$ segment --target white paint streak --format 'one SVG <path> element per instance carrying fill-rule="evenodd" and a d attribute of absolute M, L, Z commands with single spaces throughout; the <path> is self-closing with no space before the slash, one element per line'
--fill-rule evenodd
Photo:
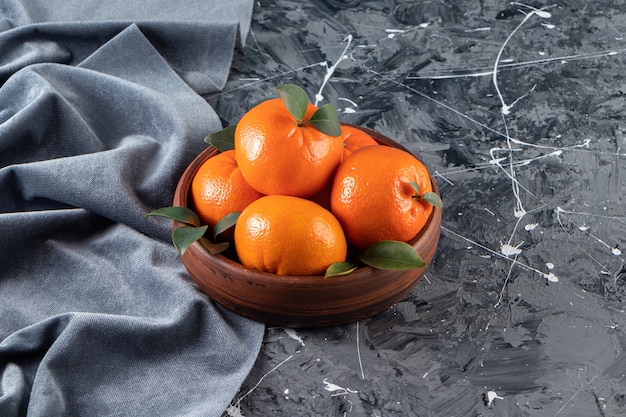
<path fill-rule="evenodd" d="M 255 385 L 248 391 L 240 397 L 234 405 L 232 403 L 226 410 L 226 414 L 230 417 L 243 417 L 241 410 L 240 404 L 242 400 L 253 392 L 261 383 L 266 377 L 277 369 L 292 358 L 294 355 L 290 355 L 261 377 Z"/>
<path fill-rule="evenodd" d="M 358 104 L 355 102 L 347 98 L 342 97 L 338 97 L 339 102 L 340 101 L 344 101 L 350 103 L 352 106 L 357 107 L 358 107 Z"/>
<path fill-rule="evenodd" d="M 352 106 L 346 107 L 342 110 L 343 112 L 344 113 L 349 114 L 356 113 L 356 111 L 355 107 L 358 107 L 358 104 L 348 98 L 338 97 L 338 101 L 343 101 L 347 102 Z"/>
<path fill-rule="evenodd" d="M 364 371 L 363 366 L 360 349 L 360 338 L 359 333 L 360 335 L 359 327 L 359 323 L 357 320 L 356 327 L 356 346 L 359 365 L 362 379 L 365 379 Z"/>
<path fill-rule="evenodd" d="M 496 256 L 509 261 L 513 264 L 518 266 L 526 270 L 534 272 L 540 275 L 545 277 L 545 273 L 539 270 L 521 262 L 513 258 L 508 257 L 497 251 L 475 241 L 469 238 L 451 230 L 446 227 L 442 225 L 442 230 L 455 236 L 472 244 L 473 246 L 466 247 L 468 250 L 472 250 L 474 245 L 475 246 Z"/>
<path fill-rule="evenodd" d="M 515 62 L 511 59 L 502 59 L 498 68 L 502 69 L 520 68 L 552 63 L 557 61 L 565 65 L 571 61 L 587 59 L 595 59 L 603 57 L 618 55 L 619 51 L 601 51 L 589 53 L 539 59 L 519 62 Z M 493 68 L 485 68 L 478 71 L 473 71 L 455 68 L 442 71 L 445 72 L 453 71 L 457 74 L 441 74 L 441 70 L 436 73 L 432 73 L 424 72 L 420 75 L 407 77 L 408 80 L 423 79 L 446 79 L 489 76 L 493 76 Z"/>
<path fill-rule="evenodd" d="M 301 337 L 297 334 L 295 330 L 290 328 L 284 328 L 285 333 L 292 339 L 298 342 L 303 346 L 305 346 L 305 344 Z"/>
<path fill-rule="evenodd" d="M 501 58 L 502 54 L 508 43 L 519 29 L 534 15 L 543 18 L 547 18 L 551 17 L 551 14 L 543 9 L 536 9 L 529 6 L 518 3 L 514 4 L 534 9 L 529 13 L 528 13 L 522 21 L 509 35 L 504 42 L 499 51 L 493 66 L 492 80 L 501 104 L 501 113 L 504 115 L 508 115 L 513 104 L 507 105 L 500 91 L 497 79 L 498 67 L 501 61 L 504 61 Z"/>
<path fill-rule="evenodd" d="M 315 96 L 316 99 L 314 104 L 317 106 L 319 102 L 324 99 L 322 92 L 327 83 L 332 76 L 337 66 L 346 56 L 346 54 L 351 44 L 353 38 L 351 34 L 350 34 L 343 40 L 347 41 L 346 47 L 344 49 L 342 53 L 335 63 L 329 68 L 328 67 L 322 83 L 318 92 Z"/>
<path fill-rule="evenodd" d="M 476 32 L 489 31 L 491 30 L 491 27 L 482 27 L 478 28 L 470 29 L 465 30 L 466 33 Z"/>

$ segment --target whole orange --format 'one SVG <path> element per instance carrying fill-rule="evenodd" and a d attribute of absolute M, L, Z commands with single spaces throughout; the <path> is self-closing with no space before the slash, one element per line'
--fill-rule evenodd
<path fill-rule="evenodd" d="M 420 196 L 432 191 L 432 186 L 427 168 L 416 158 L 407 152 L 390 146 L 373 146 L 363 148 L 356 151 L 340 164 L 336 173 L 331 194 L 331 209 L 340 222 L 349 241 L 359 249 L 364 249 L 381 240 L 409 241 L 423 228 L 433 209 L 432 205 L 419 197 L 411 182 L 419 184 Z"/>
<path fill-rule="evenodd" d="M 234 141 L 236 157 L 243 175 L 249 184 L 258 191 L 266 195 L 277 194 L 304 197 L 308 197 L 320 191 L 331 178 L 341 159 L 343 148 L 342 137 L 326 135 L 312 125 L 306 123 L 300 126 L 298 121 L 287 109 L 281 97 L 267 100 L 252 108 L 242 116 L 236 127 Z M 316 107 L 309 102 L 305 119 L 315 112 Z"/>
<path fill-rule="evenodd" d="M 341 134 L 344 146 L 342 160 L 344 160 L 355 151 L 363 147 L 378 145 L 378 143 L 368 134 L 362 130 L 352 126 L 342 125 L 341 128 Z"/>
<path fill-rule="evenodd" d="M 328 266 L 335 262 L 345 261 L 347 253 L 347 243 L 341 225 L 332 213 L 313 202 L 298 197 L 278 195 L 270 195 L 258 199 L 243 210 L 236 224 L 234 235 L 236 251 L 241 263 L 250 268 L 281 275 L 319 275 L 324 273 Z"/>
<path fill-rule="evenodd" d="M 264 195 L 254 189 L 247 183 L 242 175 L 235 158 L 235 150 L 229 150 L 218 154 L 206 160 L 200 167 L 193 178 L 191 186 L 191 199 L 194 210 L 204 224 L 213 226 L 225 216 L 233 212 L 241 211 L 249 204 Z"/>

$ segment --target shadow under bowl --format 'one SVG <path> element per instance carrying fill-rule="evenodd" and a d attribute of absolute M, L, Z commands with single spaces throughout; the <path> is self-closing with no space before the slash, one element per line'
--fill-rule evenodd
<path fill-rule="evenodd" d="M 269 325 L 297 328 L 311 328 L 347 324 L 371 317 L 384 311 L 405 298 L 417 284 L 434 258 L 438 245 L 441 227 L 442 209 L 435 207 L 428 221 L 420 233 L 409 242 L 423 259 L 427 266 L 422 268 L 409 270 L 385 270 L 364 266 L 347 275 L 326 278 L 322 276 L 293 276 L 277 275 L 248 268 L 222 254 L 212 256 L 198 241 L 189 246 L 182 257 L 183 264 L 200 289 L 221 305 L 238 314 Z M 204 161 L 216 155 L 219 151 L 209 146 L 191 162 L 180 179 L 173 200 L 173 206 L 189 207 L 189 192 L 193 177 Z M 381 145 L 395 147 L 409 152 L 405 147 L 378 132 L 358 126 L 354 126 L 368 133 Z M 431 175 L 434 193 L 439 194 L 437 186 Z M 174 229 L 184 224 L 174 220 Z"/>

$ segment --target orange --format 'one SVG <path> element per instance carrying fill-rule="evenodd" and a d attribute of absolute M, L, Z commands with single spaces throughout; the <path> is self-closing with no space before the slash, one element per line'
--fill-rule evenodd
<path fill-rule="evenodd" d="M 409 241 L 423 228 L 433 209 L 431 204 L 420 198 L 410 182 L 417 182 L 421 196 L 433 189 L 427 169 L 417 158 L 405 151 L 389 146 L 364 147 L 356 151 L 340 164 L 336 173 L 331 194 L 331 209 L 340 222 L 349 241 L 356 247 L 362 250 L 381 240 Z"/>
<path fill-rule="evenodd" d="M 320 191 L 331 178 L 341 159 L 343 148 L 341 136 L 330 136 L 323 133 L 311 124 L 300 125 L 287 109 L 281 97 L 267 100 L 252 108 L 242 116 L 236 127 L 234 142 L 236 157 L 243 175 L 247 182 L 258 191 L 267 195 L 275 194 L 308 197 Z M 305 121 L 318 109 L 309 102 L 305 117 Z"/>
<path fill-rule="evenodd" d="M 241 211 L 249 204 L 263 195 L 249 186 L 243 177 L 235 159 L 234 149 L 217 154 L 205 161 L 200 167 L 192 180 L 191 189 L 191 196 L 193 208 L 204 224 L 208 224 L 212 227 L 225 216 L 233 212 Z"/>
<path fill-rule="evenodd" d="M 369 134 L 355 127 L 342 125 L 341 130 L 344 146 L 342 158 L 342 161 L 355 151 L 363 147 L 370 146 L 379 145 Z"/>
<path fill-rule="evenodd" d="M 345 125 L 341 125 L 341 135 L 343 142 L 344 149 L 343 147 L 342 161 L 355 151 L 363 147 L 369 146 L 380 145 L 371 136 L 362 130 L 355 127 Z M 311 200 L 330 210 L 330 198 L 334 176 L 332 177 L 320 191 L 309 198 Z"/>
<path fill-rule="evenodd" d="M 256 200 L 243 210 L 235 226 L 234 237 L 236 251 L 241 263 L 250 268 L 281 275 L 319 275 L 324 273 L 328 266 L 336 262 L 345 261 L 347 253 L 347 243 L 341 225 L 331 212 L 308 200 L 292 196 L 270 195 Z"/>

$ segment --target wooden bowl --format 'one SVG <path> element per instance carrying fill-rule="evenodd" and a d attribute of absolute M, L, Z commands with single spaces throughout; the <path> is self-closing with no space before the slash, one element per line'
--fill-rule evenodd
<path fill-rule="evenodd" d="M 182 261 L 192 278 L 203 292 L 228 309 L 243 316 L 271 325 L 286 327 L 307 328 L 346 324 L 373 316 L 384 311 L 407 296 L 417 284 L 434 257 L 439 241 L 442 213 L 441 209 L 435 207 L 429 220 L 421 232 L 409 242 L 415 248 L 428 266 L 411 270 L 383 270 L 370 267 L 362 267 L 349 275 L 325 278 L 321 276 L 282 276 L 250 269 L 221 254 L 213 256 L 198 242 L 193 243 L 182 256 Z M 173 206 L 188 207 L 189 191 L 193 177 L 203 162 L 219 152 L 214 148 L 209 146 L 190 164 L 181 177 L 174 195 Z M 381 134 L 365 128 L 358 127 L 369 134 L 382 145 L 395 147 L 408 151 L 405 147 Z M 434 192 L 439 193 L 436 183 L 431 175 Z M 181 227 L 182 223 L 174 221 L 174 228 Z"/>

